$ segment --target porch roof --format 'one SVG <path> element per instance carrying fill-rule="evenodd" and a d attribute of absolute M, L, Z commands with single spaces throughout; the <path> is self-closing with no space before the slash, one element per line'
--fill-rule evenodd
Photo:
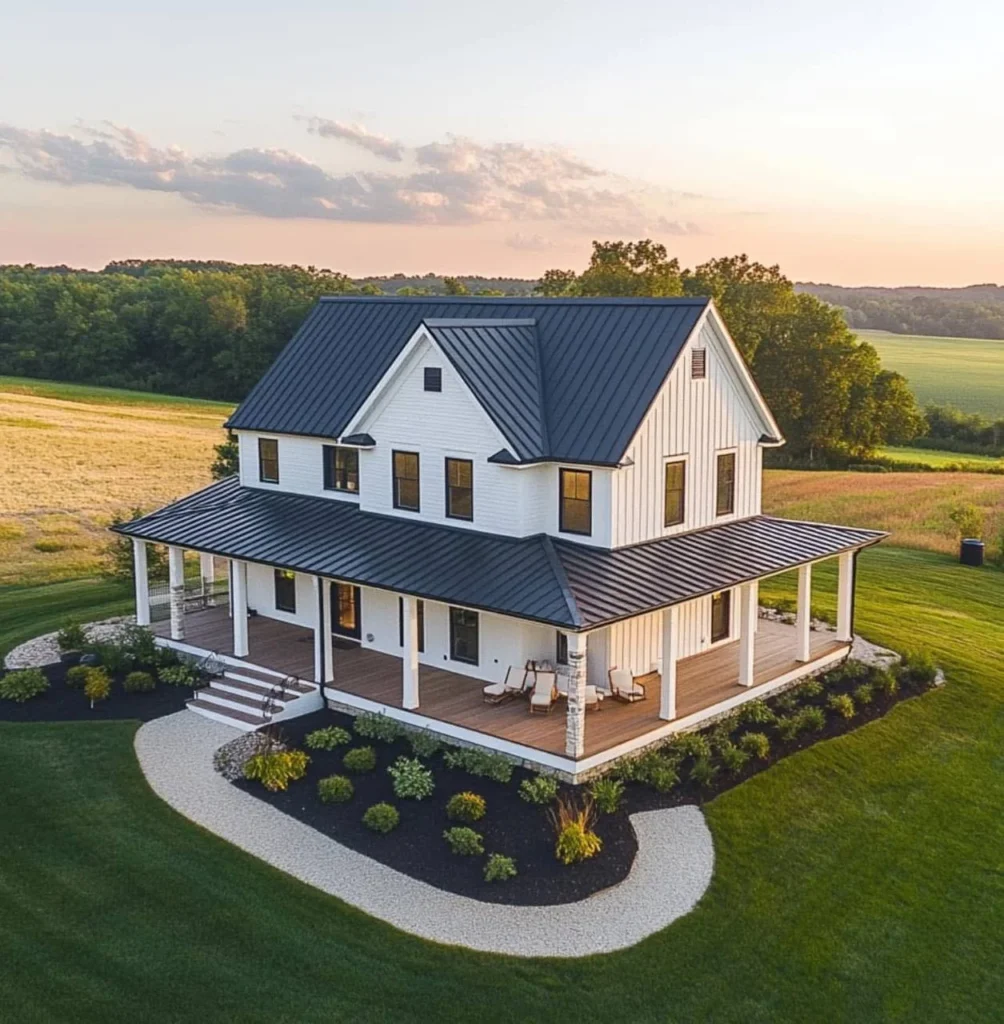
<path fill-rule="evenodd" d="M 115 529 L 121 534 L 449 603 L 544 622 L 564 629 L 583 630 L 671 605 L 881 540 L 886 534 L 870 530 L 758 516 L 621 549 L 607 550 L 540 535 L 515 538 L 360 511 L 355 503 L 240 486 L 234 476 Z"/>

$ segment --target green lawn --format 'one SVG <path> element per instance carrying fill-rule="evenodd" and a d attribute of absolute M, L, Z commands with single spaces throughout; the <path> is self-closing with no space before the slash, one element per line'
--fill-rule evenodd
<path fill-rule="evenodd" d="M 628 952 L 579 961 L 512 961 L 431 945 L 406 936 L 260 864 L 179 818 L 149 792 L 134 761 L 129 724 L 0 726 L 0 819 L 5 827 L 0 849 L 0 1012 L 5 1021 L 243 1021 L 420 1020 L 843 1021 L 999 1020 L 1004 1002 L 1004 871 L 1004 572 L 970 569 L 932 553 L 880 547 L 860 557 L 857 627 L 872 638 L 894 645 L 928 644 L 949 671 L 948 687 L 900 705 L 885 719 L 797 755 L 716 800 L 706 808 L 717 847 L 713 885 L 696 911 Z M 815 573 L 818 605 L 833 608 L 834 573 L 824 566 Z M 765 595 L 791 595 L 790 579 L 764 586 Z"/>
<path fill-rule="evenodd" d="M 186 405 L 220 410 L 225 414 L 234 408 L 234 404 L 223 402 L 131 390 L 43 380 L 32 378 L 0 375 L 0 392 L 5 392 L 35 395 L 42 397 L 84 402 L 89 404 L 98 403 L 125 405 Z"/>
<path fill-rule="evenodd" d="M 921 405 L 932 403 L 949 404 L 969 412 L 976 412 L 993 418 L 1004 417 L 1004 340 L 948 338 L 891 334 L 883 331 L 856 330 L 857 335 L 875 346 L 885 366 L 906 376 Z"/>
<path fill-rule="evenodd" d="M 879 448 L 879 455 L 897 461 L 907 463 L 919 463 L 935 467 L 941 467 L 954 464 L 973 464 L 977 466 L 1004 466 L 1004 459 L 995 458 L 988 456 L 966 454 L 948 451 L 908 447 L 890 447 Z"/>

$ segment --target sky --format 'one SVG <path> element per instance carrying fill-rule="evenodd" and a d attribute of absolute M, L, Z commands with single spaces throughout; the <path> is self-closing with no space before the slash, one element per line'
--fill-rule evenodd
<path fill-rule="evenodd" d="M 610 2 L 400 3 L 177 1 L 171 4 L 38 2 L 0 11 L 0 262 L 100 267 L 112 259 L 161 257 L 311 264 L 359 276 L 395 272 L 537 276 L 548 267 L 583 268 L 593 239 L 656 238 L 685 265 L 740 252 L 781 267 L 792 279 L 845 284 L 963 284 L 1004 280 L 1004 6 L 998 3 L 860 2 Z"/>

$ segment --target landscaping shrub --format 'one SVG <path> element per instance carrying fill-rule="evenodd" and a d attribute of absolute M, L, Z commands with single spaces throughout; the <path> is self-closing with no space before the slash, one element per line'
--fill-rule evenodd
<path fill-rule="evenodd" d="M 649 786 L 659 792 L 665 793 L 671 791 L 679 781 L 679 753 L 670 748 L 665 747 L 655 750 L 650 750 L 633 759 L 626 759 L 618 764 L 615 770 L 617 777 L 627 781 L 635 781 Z"/>
<path fill-rule="evenodd" d="M 124 679 L 122 684 L 125 692 L 130 693 L 149 692 L 154 690 L 156 686 L 156 681 L 154 677 L 151 673 L 144 671 L 132 671 Z"/>
<path fill-rule="evenodd" d="M 68 620 L 58 632 L 56 638 L 57 644 L 61 652 L 76 651 L 84 650 L 88 642 L 85 631 L 81 623 L 75 620 Z"/>
<path fill-rule="evenodd" d="M 135 663 L 131 652 L 113 641 L 90 645 L 91 652 L 95 654 L 98 659 L 99 664 L 106 668 L 111 675 L 117 675 L 130 670 L 134 667 Z"/>
<path fill-rule="evenodd" d="M 937 666 L 932 656 L 927 651 L 915 651 L 907 654 L 896 670 L 896 678 L 910 689 L 917 691 L 923 691 L 933 686 L 937 675 Z"/>
<path fill-rule="evenodd" d="M 800 701 L 797 694 L 793 691 L 788 691 L 775 699 L 775 705 L 779 711 L 787 714 L 796 710 L 799 706 Z"/>
<path fill-rule="evenodd" d="M 703 789 L 710 788 L 714 783 L 717 777 L 719 769 L 710 758 L 702 756 L 695 759 L 690 771 L 690 779 Z"/>
<path fill-rule="evenodd" d="M 400 757 L 387 770 L 393 781 L 393 787 L 395 795 L 401 798 L 420 800 L 431 795 L 435 787 L 432 772 L 420 760 Z"/>
<path fill-rule="evenodd" d="M 793 740 L 797 735 L 801 727 L 801 723 L 798 715 L 786 715 L 778 718 L 776 722 L 776 726 L 779 736 L 785 741 Z"/>
<path fill-rule="evenodd" d="M 516 864 L 514 858 L 497 853 L 493 853 L 489 857 L 484 870 L 484 879 L 488 882 L 509 880 L 517 875 Z"/>
<path fill-rule="evenodd" d="M 719 756 L 725 770 L 731 774 L 738 774 L 750 759 L 750 754 L 735 744 L 730 743 L 722 746 L 719 750 Z"/>
<path fill-rule="evenodd" d="M 443 836 L 454 854 L 469 856 L 474 855 L 480 855 L 484 853 L 483 840 L 482 836 L 471 828 L 464 826 L 454 826 L 444 831 Z"/>
<path fill-rule="evenodd" d="M 346 776 L 332 775 L 319 780 L 317 789 L 319 798 L 323 803 L 343 803 L 351 799 L 354 793 L 353 783 Z"/>
<path fill-rule="evenodd" d="M 256 754 L 249 759 L 244 766 L 244 775 L 246 779 L 261 782 L 265 788 L 273 792 L 286 790 L 290 781 L 295 781 L 304 777 L 309 761 L 308 754 L 299 750 L 272 750 L 271 752 Z"/>
<path fill-rule="evenodd" d="M 157 674 L 160 682 L 170 685 L 185 687 L 194 687 L 198 678 L 198 673 L 192 665 L 180 661 L 176 663 L 160 667 Z"/>
<path fill-rule="evenodd" d="M 346 770 L 358 774 L 375 770 L 377 760 L 375 750 L 371 747 L 362 747 L 352 748 L 344 755 L 342 763 Z"/>
<path fill-rule="evenodd" d="M 470 822 L 480 820 L 486 814 L 486 800 L 479 795 L 469 791 L 455 793 L 446 804 L 446 812 L 449 819 Z"/>
<path fill-rule="evenodd" d="M 389 743 L 398 739 L 407 731 L 400 723 L 386 715 L 380 714 L 364 713 L 354 719 L 353 728 L 357 735 L 367 738 Z"/>
<path fill-rule="evenodd" d="M 388 803 L 382 802 L 374 805 L 367 809 L 362 818 L 363 823 L 369 828 L 374 831 L 386 834 L 399 825 L 400 815 L 396 808 Z"/>
<path fill-rule="evenodd" d="M 712 752 L 708 738 L 703 733 L 691 732 L 681 734 L 674 737 L 662 748 L 663 752 L 671 754 L 676 754 L 679 760 L 691 755 L 693 758 L 710 757 Z"/>
<path fill-rule="evenodd" d="M 802 709 L 797 716 L 799 723 L 798 732 L 817 732 L 825 728 L 826 720 L 824 711 L 820 707 L 810 706 Z"/>
<path fill-rule="evenodd" d="M 858 705 L 865 706 L 871 704 L 874 696 L 874 692 L 872 684 L 865 682 L 856 687 L 853 692 L 853 699 Z"/>
<path fill-rule="evenodd" d="M 594 780 L 590 787 L 590 794 L 599 812 L 603 814 L 611 814 L 616 812 L 624 792 L 624 783 L 618 779 L 606 777 Z"/>
<path fill-rule="evenodd" d="M 229 781 L 235 781 L 244 778 L 244 767 L 251 757 L 261 753 L 267 753 L 286 749 L 284 745 L 276 742 L 274 737 L 262 732 L 243 733 L 224 744 L 214 752 L 213 759 L 214 770 L 220 773 Z"/>
<path fill-rule="evenodd" d="M 742 723 L 755 724 L 772 724 L 777 717 L 774 713 L 762 699 L 756 699 L 744 705 L 739 709 L 738 716 Z"/>
<path fill-rule="evenodd" d="M 548 810 L 548 815 L 557 836 L 555 851 L 556 858 L 567 866 L 595 856 L 602 850 L 602 840 L 593 830 L 596 815 L 594 804 L 587 797 L 580 806 L 573 797 L 558 799 L 556 808 Z"/>
<path fill-rule="evenodd" d="M 409 732 L 408 738 L 412 751 L 417 757 L 430 758 L 438 752 L 441 746 L 441 742 L 434 734 L 427 731 Z"/>
<path fill-rule="evenodd" d="M 155 640 L 155 636 L 149 628 L 133 624 L 126 626 L 120 631 L 118 639 L 119 645 L 127 651 L 136 665 L 152 667 L 158 663 L 159 649 Z"/>
<path fill-rule="evenodd" d="M 82 689 L 86 681 L 86 677 L 89 670 L 89 666 L 77 665 L 69 669 L 66 676 L 66 683 L 68 687 L 75 689 Z"/>
<path fill-rule="evenodd" d="M 542 775 L 538 775 L 531 779 L 526 779 L 521 782 L 519 789 L 519 795 L 523 800 L 536 805 L 547 805 L 556 798 L 558 791 L 558 781 L 553 777 Z"/>
<path fill-rule="evenodd" d="M 798 685 L 792 692 L 797 696 L 800 701 L 804 701 L 818 697 L 823 693 L 824 687 L 822 682 L 818 679 L 814 678 L 810 678 Z"/>
<path fill-rule="evenodd" d="M 109 698 L 111 694 L 111 679 L 107 670 L 103 667 L 90 667 L 87 673 L 84 685 L 84 694 L 93 708 L 95 703 Z"/>
<path fill-rule="evenodd" d="M 855 713 L 855 708 L 853 699 L 848 694 L 832 694 L 828 697 L 827 704 L 830 709 L 845 719 L 849 719 L 853 717 Z"/>
<path fill-rule="evenodd" d="M 351 733 L 347 730 L 338 726 L 328 726 L 311 732 L 306 735 L 304 741 L 306 747 L 313 749 L 332 750 L 339 746 L 350 743 L 352 739 Z"/>
<path fill-rule="evenodd" d="M 898 692 L 899 686 L 898 680 L 894 674 L 887 669 L 879 669 L 875 671 L 872 679 L 873 689 L 885 696 L 891 698 Z"/>
<path fill-rule="evenodd" d="M 770 751 L 770 743 L 767 735 L 761 732 L 748 732 L 740 738 L 738 744 L 739 748 L 754 757 L 760 760 L 765 760 L 769 757 Z"/>
<path fill-rule="evenodd" d="M 511 780 L 514 764 L 502 755 L 483 752 L 478 750 L 462 748 L 453 748 L 443 751 L 443 760 L 448 768 L 464 770 L 471 774 L 502 783 L 506 783 Z"/>
<path fill-rule="evenodd" d="M 8 672 L 0 681 L 0 698 L 19 703 L 23 703 L 45 692 L 49 687 L 49 683 L 44 674 L 38 668 L 28 668 Z"/>

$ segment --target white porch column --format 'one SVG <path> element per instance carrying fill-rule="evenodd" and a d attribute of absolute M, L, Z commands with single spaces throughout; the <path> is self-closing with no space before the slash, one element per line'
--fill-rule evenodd
<path fill-rule="evenodd" d="M 584 743 L 587 670 L 587 638 L 583 633 L 567 632 L 568 674 L 568 683 L 566 721 L 566 755 L 572 758 L 581 758 L 584 752 Z"/>
<path fill-rule="evenodd" d="M 852 551 L 842 552 L 838 557 L 837 631 L 837 640 L 843 642 L 852 642 L 854 576 L 854 555 Z"/>
<path fill-rule="evenodd" d="M 324 597 L 323 606 L 323 633 L 324 655 L 324 678 L 326 683 L 334 682 L 334 649 L 332 629 L 332 585 L 330 580 L 324 579 L 321 584 Z"/>
<path fill-rule="evenodd" d="M 247 586 L 246 563 L 236 560 L 231 560 L 233 627 L 233 654 L 238 657 L 246 657 L 249 652 L 248 636 L 247 595 Z"/>
<path fill-rule="evenodd" d="M 796 660 L 804 663 L 811 660 L 810 628 L 811 618 L 811 589 L 812 567 L 811 563 L 799 567 L 798 576 L 797 608 L 796 623 Z"/>
<path fill-rule="evenodd" d="M 402 706 L 406 709 L 415 709 L 419 707 L 419 662 L 417 601 L 414 597 L 403 596 L 402 601 L 404 648 L 402 655 Z"/>
<path fill-rule="evenodd" d="M 660 707 L 660 718 L 669 721 L 676 717 L 676 702 L 678 643 L 678 609 L 675 605 L 664 609 L 662 623 L 663 632 Z"/>
<path fill-rule="evenodd" d="M 150 626 L 150 607 L 146 542 L 138 538 L 132 538 L 133 547 L 136 618 L 137 624 L 143 626 Z"/>
<path fill-rule="evenodd" d="M 184 628 L 184 550 L 180 547 L 168 546 L 170 605 L 170 634 L 172 639 L 183 640 L 185 635 Z"/>
<path fill-rule="evenodd" d="M 314 680 L 319 684 L 323 683 L 324 665 L 324 644 L 323 640 L 324 618 L 322 605 L 323 595 L 322 580 L 314 575 L 312 579 L 312 588 L 314 608 Z"/>
<path fill-rule="evenodd" d="M 748 687 L 753 685 L 755 672 L 755 637 L 758 614 L 758 609 L 753 587 L 750 583 L 739 586 L 740 605 L 739 612 L 739 685 Z"/>

